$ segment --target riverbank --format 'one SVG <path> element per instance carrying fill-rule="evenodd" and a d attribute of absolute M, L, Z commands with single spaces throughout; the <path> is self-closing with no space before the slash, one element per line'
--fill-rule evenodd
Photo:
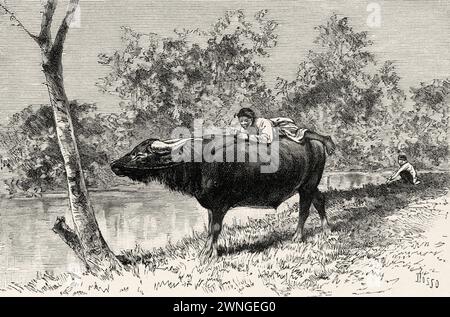
<path fill-rule="evenodd" d="M 239 296 L 366 295 L 415 295 L 428 296 L 450 295 L 447 273 L 449 269 L 449 192 L 450 174 L 422 174 L 422 184 L 415 186 L 402 184 L 384 185 L 368 185 L 358 189 L 328 192 L 327 210 L 333 231 L 325 234 L 319 227 L 319 220 L 316 212 L 312 212 L 306 224 L 307 238 L 305 243 L 293 243 L 291 238 L 297 223 L 297 206 L 261 219 L 251 220 L 245 225 L 225 226 L 219 240 L 221 257 L 208 264 L 201 264 L 197 256 L 205 241 L 205 234 L 196 234 L 159 249 L 149 250 L 136 249 L 125 251 L 121 254 L 133 268 L 133 272 L 127 272 L 111 281 L 105 281 L 92 276 L 70 273 L 55 276 L 48 274 L 22 285 L 11 283 L 0 295 L 89 295 L 206 296 Z"/>
<path fill-rule="evenodd" d="M 378 185 L 384 183 L 387 177 L 391 175 L 394 169 L 390 170 L 384 169 L 375 171 L 362 171 L 358 170 L 344 171 L 328 171 L 323 174 L 321 183 L 318 187 L 323 191 L 336 190 L 346 190 L 355 188 L 359 188 L 367 184 L 373 184 Z M 150 186 L 139 182 L 135 182 L 128 179 L 121 179 L 121 183 L 113 184 L 107 187 L 88 187 L 89 192 L 94 195 L 105 196 L 113 192 L 133 193 L 140 192 L 148 192 Z M 28 200 L 44 198 L 67 198 L 67 190 L 63 189 L 59 189 L 46 192 L 39 192 L 39 193 L 19 191 L 13 194 L 8 194 L 4 187 L 0 192 L 0 199 L 5 199 Z M 423 174 L 435 174 L 446 173 L 447 170 L 436 169 L 438 170 L 419 171 L 419 177 Z M 0 181 L 3 179 L 0 176 Z"/>

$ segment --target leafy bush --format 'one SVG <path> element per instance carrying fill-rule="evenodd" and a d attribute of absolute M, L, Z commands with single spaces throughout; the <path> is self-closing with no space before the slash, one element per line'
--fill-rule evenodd
<path fill-rule="evenodd" d="M 273 105 L 273 98 L 262 78 L 264 69 L 257 59 L 268 56 L 270 49 L 276 45 L 276 22 L 267 18 L 267 10 L 256 12 L 253 22 L 249 22 L 241 10 L 229 11 L 208 30 L 188 30 L 176 31 L 173 38 L 164 38 L 154 34 L 145 34 L 136 32 L 128 28 L 123 28 L 123 47 L 110 54 L 99 54 L 99 62 L 111 68 L 111 72 L 97 84 L 104 91 L 118 96 L 123 99 L 123 106 L 136 114 L 134 123 L 147 133 L 167 138 L 176 126 L 191 127 L 194 118 L 202 118 L 206 125 L 224 126 L 229 124 L 237 110 L 244 104 L 250 104 L 263 111 Z"/>
<path fill-rule="evenodd" d="M 307 127 L 333 136 L 338 145 L 338 152 L 329 161 L 330 168 L 342 170 L 350 168 L 363 169 L 376 169 L 393 165 L 399 151 L 406 152 L 422 167 L 432 167 L 445 163 L 448 153 L 447 133 L 448 129 L 448 81 L 435 81 L 429 85 L 424 84 L 418 89 L 412 88 L 411 100 L 407 99 L 406 95 L 399 86 L 400 78 L 392 61 L 379 62 L 369 49 L 372 44 L 366 31 L 357 32 L 350 25 L 347 18 L 339 18 L 334 14 L 325 24 L 317 27 L 318 35 L 315 42 L 320 48 L 318 52 L 310 51 L 305 61 L 299 65 L 297 76 L 292 82 L 279 78 L 277 85 L 277 94 L 281 96 L 282 114 L 292 117 L 299 123 Z"/>
<path fill-rule="evenodd" d="M 448 147 L 449 112 L 450 94 L 450 79 L 445 80 L 434 80 L 430 83 L 421 83 L 420 88 L 411 88 L 412 99 L 414 102 L 413 108 L 405 114 L 406 120 L 404 121 L 400 130 L 403 133 L 398 137 L 401 149 L 412 157 L 420 158 L 420 167 L 438 166 L 446 162 L 449 154 Z"/>
<path fill-rule="evenodd" d="M 9 170 L 14 173 L 15 179 L 6 181 L 10 192 L 25 191 L 45 191 L 66 188 L 66 180 L 62 157 L 59 148 L 55 130 L 53 112 L 51 106 L 47 105 L 38 106 L 30 106 L 13 116 L 2 135 L 2 147 L 6 150 Z M 74 101 L 70 105 L 70 109 L 73 120 L 74 130 L 76 134 L 83 169 L 89 186 L 105 185 L 110 184 L 112 173 L 109 172 L 109 163 L 114 155 L 118 155 L 121 150 L 130 146 L 127 132 L 118 126 L 127 120 L 115 115 L 103 115 L 95 112 L 96 108 L 95 104 L 81 103 Z"/>

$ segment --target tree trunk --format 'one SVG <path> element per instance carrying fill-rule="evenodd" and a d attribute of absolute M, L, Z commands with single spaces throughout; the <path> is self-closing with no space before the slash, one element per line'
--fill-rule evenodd
<path fill-rule="evenodd" d="M 72 20 L 79 5 L 79 0 L 70 0 L 68 8 L 54 40 L 52 39 L 51 30 L 52 22 L 58 0 L 47 0 L 43 5 L 41 28 L 39 35 L 32 34 L 5 5 L 0 3 L 0 7 L 10 16 L 11 21 L 16 22 L 17 26 L 26 32 L 40 47 L 42 56 L 42 65 L 50 100 L 54 115 L 56 131 L 58 142 L 63 159 L 68 183 L 68 194 L 74 227 L 74 231 L 68 227 L 63 217 L 57 219 L 53 229 L 74 251 L 79 258 L 83 261 L 88 271 L 96 275 L 108 274 L 114 270 L 118 271 L 123 267 L 117 258 L 112 252 L 105 241 L 99 229 L 92 206 L 90 202 L 85 182 L 70 113 L 69 102 L 64 88 L 62 59 L 64 43 Z"/>
<path fill-rule="evenodd" d="M 58 141 L 64 163 L 68 184 L 68 193 L 74 226 L 75 231 L 70 230 L 66 224 L 64 218 L 59 218 L 55 224 L 54 231 L 59 234 L 66 243 L 74 250 L 77 255 L 85 264 L 87 269 L 94 274 L 104 273 L 113 270 L 117 270 L 121 265 L 106 243 L 99 229 L 89 197 L 85 182 L 70 113 L 69 102 L 65 92 L 62 71 L 62 63 L 61 59 L 48 53 L 43 52 L 43 71 L 45 75 L 50 101 L 53 110 Z"/>

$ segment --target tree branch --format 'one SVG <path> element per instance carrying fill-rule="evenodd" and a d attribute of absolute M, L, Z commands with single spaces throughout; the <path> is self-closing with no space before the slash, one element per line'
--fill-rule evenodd
<path fill-rule="evenodd" d="M 66 15 L 61 24 L 59 28 L 53 44 L 52 50 L 52 54 L 53 56 L 58 58 L 62 55 L 63 49 L 63 47 L 69 27 L 70 24 L 74 16 L 76 10 L 79 4 L 79 0 L 70 0 L 70 2 L 67 10 Z"/>
<path fill-rule="evenodd" d="M 76 233 L 71 229 L 69 227 L 66 223 L 64 217 L 58 217 L 54 225 L 52 230 L 59 235 L 64 242 L 75 252 L 79 259 L 83 261 L 86 266 L 86 261 L 84 256 L 82 247 L 79 239 Z"/>
<path fill-rule="evenodd" d="M 7 14 L 10 16 L 10 20 L 16 22 L 17 24 L 16 26 L 20 28 L 37 43 L 39 44 L 39 42 L 38 37 L 30 32 L 22 23 L 16 16 L 14 12 L 10 11 L 4 4 L 0 3 L 0 8 L 2 8 L 5 12 Z"/>
<path fill-rule="evenodd" d="M 51 28 L 53 16 L 56 9 L 57 4 L 57 0 L 48 0 L 44 6 L 44 9 L 42 13 L 41 28 L 39 36 L 39 43 L 41 47 L 45 50 L 48 50 L 51 46 Z"/>

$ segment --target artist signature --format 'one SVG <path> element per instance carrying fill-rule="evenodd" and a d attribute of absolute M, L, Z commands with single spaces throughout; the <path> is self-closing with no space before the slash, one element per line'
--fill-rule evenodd
<path fill-rule="evenodd" d="M 431 272 L 424 271 L 421 267 L 420 272 L 416 273 L 416 282 L 419 283 L 426 285 L 430 288 L 439 288 L 440 283 L 438 279 L 432 277 L 430 273 Z"/>

